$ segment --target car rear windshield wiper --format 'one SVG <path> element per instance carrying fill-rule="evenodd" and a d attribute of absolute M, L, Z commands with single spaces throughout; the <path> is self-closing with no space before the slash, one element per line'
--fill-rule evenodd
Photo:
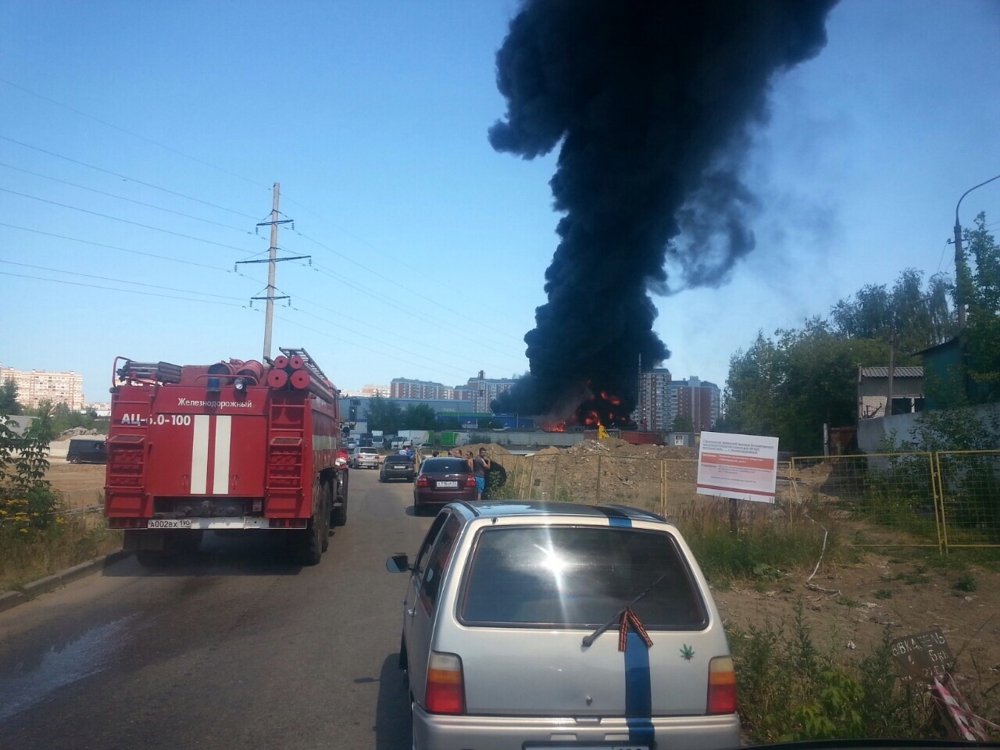
<path fill-rule="evenodd" d="M 670 575 L 673 571 L 668 570 L 632 600 L 625 605 L 610 619 L 591 634 L 583 638 L 582 643 L 582 648 L 589 648 L 593 643 L 600 636 L 616 623 L 620 622 L 622 614 L 648 594 L 653 588 Z"/>

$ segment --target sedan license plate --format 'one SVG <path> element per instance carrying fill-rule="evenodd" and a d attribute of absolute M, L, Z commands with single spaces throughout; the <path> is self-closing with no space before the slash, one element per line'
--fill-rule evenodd
<path fill-rule="evenodd" d="M 393 464 L 392 469 L 397 470 L 404 470 L 407 468 L 406 465 L 394 465 Z"/>
<path fill-rule="evenodd" d="M 187 529 L 192 528 L 192 519 L 150 519 L 147 524 L 147 528 L 152 529 Z"/>
<path fill-rule="evenodd" d="M 458 488 L 458 481 L 447 480 L 449 481 L 438 481 L 435 485 L 439 488 Z"/>
<path fill-rule="evenodd" d="M 539 745 L 525 744 L 524 750 L 633 750 L 649 750 L 648 745 L 642 744 L 621 743 L 571 744 L 562 745 L 554 742 L 554 744 Z"/>

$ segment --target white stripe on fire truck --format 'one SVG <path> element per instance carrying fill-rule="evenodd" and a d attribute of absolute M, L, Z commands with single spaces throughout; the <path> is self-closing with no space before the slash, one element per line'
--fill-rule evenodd
<path fill-rule="evenodd" d="M 217 415 L 215 429 L 215 445 L 213 471 L 213 494 L 229 494 L 229 479 L 231 436 L 231 427 L 232 417 L 228 415 Z"/>
<path fill-rule="evenodd" d="M 191 470 L 191 494 L 206 494 L 208 465 L 208 450 L 210 419 L 210 415 L 195 415 L 192 447 Z"/>

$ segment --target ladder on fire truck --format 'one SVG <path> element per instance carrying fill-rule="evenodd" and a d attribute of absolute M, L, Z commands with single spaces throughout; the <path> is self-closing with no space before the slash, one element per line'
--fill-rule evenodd
<path fill-rule="evenodd" d="M 321 369 L 311 358 L 307 351 L 302 348 L 295 348 L 279 347 L 279 350 L 287 357 L 297 356 L 302 359 L 304 369 L 308 370 L 313 378 L 324 385 L 328 388 L 333 388 L 332 383 Z"/>

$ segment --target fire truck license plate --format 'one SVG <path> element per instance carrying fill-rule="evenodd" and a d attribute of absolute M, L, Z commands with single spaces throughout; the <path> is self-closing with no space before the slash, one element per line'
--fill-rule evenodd
<path fill-rule="evenodd" d="M 150 519 L 147 524 L 147 528 L 152 529 L 175 529 L 192 528 L 192 523 L 191 519 Z"/>

